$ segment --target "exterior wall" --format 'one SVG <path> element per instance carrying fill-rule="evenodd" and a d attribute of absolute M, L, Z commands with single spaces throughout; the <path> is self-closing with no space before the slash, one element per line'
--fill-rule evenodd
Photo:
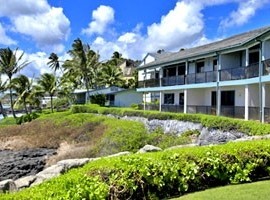
<path fill-rule="evenodd" d="M 187 95 L 187 105 L 206 105 L 206 100 L 205 95 L 207 95 L 207 94 L 204 89 L 190 89 L 192 90 L 188 90 Z"/>
<path fill-rule="evenodd" d="M 265 95 L 265 107 L 266 107 L 270 108 L 270 84 L 267 84 L 265 87 L 265 92 L 266 90 Z"/>
<path fill-rule="evenodd" d="M 252 84 L 254 85 L 249 85 L 249 106 L 254 107 L 259 107 L 259 85 L 257 84 Z"/>
<path fill-rule="evenodd" d="M 235 106 L 245 106 L 245 86 L 233 86 L 231 87 L 221 87 L 221 91 L 235 91 Z"/>
<path fill-rule="evenodd" d="M 196 67 L 195 62 L 191 62 L 193 63 L 189 63 L 188 72 L 188 74 L 192 74 L 196 72 Z"/>
<path fill-rule="evenodd" d="M 235 53 L 226 54 L 222 54 L 221 57 L 221 68 L 223 69 L 236 68 L 241 66 L 240 59 L 241 61 L 241 52 L 233 52 Z M 242 65 L 244 64 L 243 62 Z"/>
<path fill-rule="evenodd" d="M 143 99 L 143 97 L 142 93 L 139 93 L 134 90 L 128 90 L 130 91 L 126 91 L 120 92 L 115 94 L 115 98 L 114 105 L 120 107 L 128 107 L 132 104 L 138 104 L 142 103 Z"/>
<path fill-rule="evenodd" d="M 139 70 L 138 73 L 138 81 L 143 81 L 144 79 L 144 70 Z"/>
<path fill-rule="evenodd" d="M 204 71 L 206 72 L 213 71 L 213 62 L 215 58 L 212 57 L 210 58 L 205 59 L 205 67 Z"/>
<path fill-rule="evenodd" d="M 266 40 L 268 41 L 265 41 L 264 46 L 263 53 L 264 51 L 264 59 L 270 59 L 270 40 Z"/>
<path fill-rule="evenodd" d="M 144 62 L 146 62 L 143 64 L 147 64 L 151 62 L 155 61 L 155 58 L 149 55 L 145 58 Z"/>

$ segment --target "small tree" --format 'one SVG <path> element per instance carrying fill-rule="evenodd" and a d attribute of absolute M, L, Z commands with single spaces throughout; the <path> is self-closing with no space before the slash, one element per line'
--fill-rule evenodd
<path fill-rule="evenodd" d="M 53 112 L 53 97 L 56 93 L 57 89 L 56 81 L 56 77 L 52 74 L 46 73 L 41 76 L 41 77 L 38 81 L 38 83 L 42 88 L 44 92 L 44 93 L 48 93 L 50 97 L 50 102 L 51 112 Z"/>
<path fill-rule="evenodd" d="M 22 56 L 23 58 L 24 53 L 22 53 L 19 55 L 17 55 L 17 53 L 18 49 L 17 48 L 14 52 L 9 48 L 2 48 L 4 49 L 0 49 L 0 69 L 2 74 L 7 75 L 9 82 L 10 100 L 11 108 L 14 119 L 16 116 L 14 110 L 14 102 L 13 102 L 11 81 L 13 76 L 23 68 L 30 63 L 26 61 L 22 61 Z"/>

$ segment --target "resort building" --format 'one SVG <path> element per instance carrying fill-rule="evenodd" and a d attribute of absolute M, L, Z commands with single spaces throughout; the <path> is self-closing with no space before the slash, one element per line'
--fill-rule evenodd
<path fill-rule="evenodd" d="M 241 118 L 247 120 L 251 119 L 270 122 L 270 27 L 265 27 L 205 45 L 187 49 L 182 49 L 178 52 L 172 53 L 167 53 L 160 49 L 156 54 L 147 54 L 142 63 L 138 68 L 138 74 L 139 84 L 137 91 L 143 93 L 143 109 L 154 109 L 162 111 L 180 112 L 187 113 L 200 113 Z"/>

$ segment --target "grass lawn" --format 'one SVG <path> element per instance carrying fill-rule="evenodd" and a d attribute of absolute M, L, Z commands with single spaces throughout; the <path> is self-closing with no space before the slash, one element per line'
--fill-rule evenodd
<path fill-rule="evenodd" d="M 252 183 L 246 184 L 234 185 L 216 188 L 190 194 L 185 195 L 179 198 L 173 199 L 176 200 L 263 200 L 270 199 L 270 181 L 261 181 L 259 182 Z"/>

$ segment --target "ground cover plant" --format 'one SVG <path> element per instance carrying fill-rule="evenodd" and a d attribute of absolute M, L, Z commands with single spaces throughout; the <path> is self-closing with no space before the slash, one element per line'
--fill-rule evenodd
<path fill-rule="evenodd" d="M 81 168 L 72 170 L 61 176 L 37 186 L 15 193 L 0 195 L 0 199 L 103 199 L 161 199 L 183 195 L 192 192 L 218 186 L 256 181 L 270 176 L 270 140 L 263 140 L 261 141 L 254 141 L 234 143 L 229 143 L 224 145 L 201 147 L 185 148 L 155 153 L 141 154 L 136 154 L 114 158 L 104 158 L 90 163 Z"/>
<path fill-rule="evenodd" d="M 157 130 L 153 133 L 149 134 L 142 123 L 123 120 L 120 120 L 116 118 L 108 117 L 91 113 L 74 113 L 70 111 L 50 113 L 50 112 L 39 113 L 37 119 L 31 121 L 17 126 L 14 118 L 5 118 L 0 127 L 0 142 L 2 141 L 11 140 L 12 145 L 12 149 L 17 150 L 28 148 L 37 148 L 35 147 L 52 148 L 57 149 L 64 143 L 70 151 L 55 160 L 72 158 L 91 157 L 97 157 L 117 153 L 121 151 L 128 151 L 135 152 L 146 144 L 150 144 L 165 148 L 176 145 L 190 143 L 191 139 L 190 135 L 183 135 L 182 137 L 178 137 L 173 134 L 163 134 L 162 130 Z"/>
<path fill-rule="evenodd" d="M 173 119 L 183 121 L 188 121 L 197 123 L 201 123 L 205 127 L 212 129 L 217 129 L 227 131 L 238 131 L 244 133 L 248 135 L 264 135 L 270 133 L 270 124 L 263 124 L 257 121 L 246 121 L 239 119 L 227 118 L 229 117 L 216 116 L 200 114 L 194 114 L 174 113 L 154 111 L 135 110 L 131 108 L 113 108 L 101 107 L 97 105 L 90 104 L 86 105 L 75 105 L 71 108 L 71 112 L 76 113 L 90 113 L 109 114 L 119 116 L 135 116 L 144 117 L 148 119 L 158 119 L 162 120 Z"/>

